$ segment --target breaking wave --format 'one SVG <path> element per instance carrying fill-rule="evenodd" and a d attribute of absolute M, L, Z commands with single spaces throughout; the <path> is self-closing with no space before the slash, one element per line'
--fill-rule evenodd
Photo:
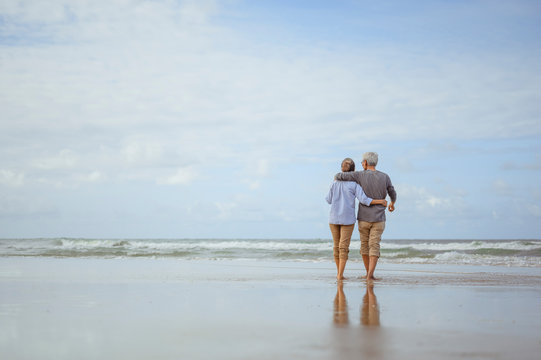
<path fill-rule="evenodd" d="M 101 257 L 105 258 L 128 257 L 171 257 L 191 260 L 198 259 L 264 259 L 298 261 L 332 261 L 332 241 L 327 239 L 288 240 L 234 239 L 88 239 L 66 238 L 45 238 L 43 239 L 0 239 L 0 256 L 86 257 Z M 429 263 L 541 267 L 541 240 L 400 240 L 383 240 L 381 246 L 381 261 L 392 263 Z M 360 245 L 358 240 L 352 242 L 350 248 L 350 260 L 360 261 L 359 249 Z"/>

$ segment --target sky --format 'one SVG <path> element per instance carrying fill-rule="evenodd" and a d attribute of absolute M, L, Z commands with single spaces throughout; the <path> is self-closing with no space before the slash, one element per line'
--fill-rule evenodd
<path fill-rule="evenodd" d="M 541 5 L 536 1 L 363 1 L 359 0 L 315 1 L 32 0 L 0 1 L 0 238 L 57 237 L 116 238 L 331 238 L 328 223 L 329 206 L 324 199 L 344 157 L 354 158 L 359 168 L 363 153 L 371 150 L 380 154 L 377 169 L 389 174 L 398 195 L 395 212 L 388 213 L 384 239 L 541 239 Z"/>

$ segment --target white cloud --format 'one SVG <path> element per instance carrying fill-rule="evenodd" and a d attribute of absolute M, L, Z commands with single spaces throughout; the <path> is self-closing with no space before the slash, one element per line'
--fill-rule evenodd
<path fill-rule="evenodd" d="M 198 178 L 198 173 L 193 167 L 190 166 L 178 169 L 174 174 L 157 179 L 157 183 L 161 185 L 188 185 Z"/>
<path fill-rule="evenodd" d="M 234 210 L 238 207 L 237 203 L 233 201 L 229 202 L 215 202 L 215 207 L 217 208 L 218 212 L 218 218 L 221 219 L 227 219 L 231 218 L 234 214 L 233 215 Z"/>
<path fill-rule="evenodd" d="M 523 170 L 530 171 L 532 170 L 537 171 L 541 170 L 541 155 L 536 155 L 535 159 L 532 162 L 528 163 L 524 163 L 523 161 L 511 162 L 507 162 L 502 165 L 502 169 L 505 170 Z"/>
<path fill-rule="evenodd" d="M 250 190 L 255 190 L 260 189 L 263 183 L 264 183 L 264 179 L 269 177 L 271 174 L 270 158 L 257 157 L 259 158 L 253 159 L 249 158 L 245 160 L 246 164 L 245 168 L 240 174 L 242 183 L 247 184 Z"/>
<path fill-rule="evenodd" d="M 51 156 L 39 158 L 33 161 L 34 166 L 40 169 L 46 170 L 63 169 L 67 169 L 75 167 L 78 162 L 78 158 L 77 154 L 73 151 L 69 149 L 62 149 L 58 154 Z"/>
<path fill-rule="evenodd" d="M 512 189 L 510 185 L 505 181 L 501 179 L 498 179 L 493 182 L 492 187 L 497 194 L 503 196 L 508 196 L 512 194 Z"/>
<path fill-rule="evenodd" d="M 439 72 L 419 67 L 416 59 L 400 59 L 400 66 L 391 66 L 394 58 L 385 48 L 363 52 L 355 49 L 342 54 L 306 47 L 301 54 L 295 47 L 271 46 L 249 50 L 241 33 L 213 25 L 213 16 L 219 16 L 220 9 L 215 2 L 133 2 L 125 1 L 73 3 L 58 1 L 51 4 L 54 13 L 65 14 L 52 16 L 31 2 L 22 2 L 20 6 L 6 12 L 13 18 L 31 23 L 43 21 L 50 34 L 52 44 L 3 49 L 3 78 L 5 85 L 0 93 L 6 116 L 22 120 L 15 128 L 31 126 L 56 131 L 93 126 L 123 138 L 146 133 L 192 133 L 201 143 L 194 149 L 198 151 L 213 141 L 228 147 L 274 147 L 283 155 L 302 149 L 319 148 L 382 135 L 389 139 L 502 136 L 512 127 L 515 134 L 541 132 L 540 125 L 528 119 L 520 126 L 492 108 L 494 104 L 514 112 L 519 111 L 522 97 L 508 96 L 508 89 L 520 84 L 521 91 L 536 95 L 538 81 L 527 72 L 504 75 L 510 68 L 493 61 L 488 64 L 481 59 L 464 58 L 451 62 L 428 52 L 426 61 L 440 64 Z M 159 148 L 128 148 L 123 150 L 130 161 L 142 151 L 145 156 Z M 499 76 L 488 87 L 485 79 L 495 73 Z M 468 132 L 455 132 L 455 128 L 467 128 Z M 69 42 L 59 41 L 73 34 Z"/>
<path fill-rule="evenodd" d="M 465 191 L 456 191 L 445 196 L 437 194 L 424 187 L 420 187 L 402 184 L 395 187 L 400 197 L 399 205 L 403 212 L 410 213 L 411 216 L 421 215 L 425 217 L 459 217 L 463 215 L 466 209 L 464 198 Z"/>
<path fill-rule="evenodd" d="M 25 23 L 34 23 L 38 22 L 47 24 L 54 23 L 65 20 L 66 16 L 65 8 L 60 1 L 37 2 L 30 0 L 21 0 L 19 1 L 3 1 L 0 5 L 0 12 L 9 19 L 12 18 L 19 20 Z"/>
<path fill-rule="evenodd" d="M 541 217 L 541 206 L 540 206 L 536 204 L 527 204 L 527 210 L 530 215 L 536 217 Z"/>
<path fill-rule="evenodd" d="M 418 169 L 411 160 L 410 158 L 402 157 L 401 158 L 397 158 L 394 165 L 396 169 L 402 172 L 414 172 L 418 171 Z"/>
<path fill-rule="evenodd" d="M 12 187 L 18 187 L 24 185 L 25 175 L 26 174 L 17 172 L 11 170 L 2 169 L 1 171 L 0 169 L 0 184 Z"/>
<path fill-rule="evenodd" d="M 89 183 L 104 181 L 107 177 L 102 173 L 98 171 L 94 171 L 89 173 L 84 174 L 80 174 L 76 176 L 77 181 L 86 182 L 91 182 Z"/>
<path fill-rule="evenodd" d="M 251 181 L 247 181 L 249 180 L 245 181 L 248 185 L 251 190 L 255 190 L 260 188 L 261 184 L 259 180 Z"/>
<path fill-rule="evenodd" d="M 50 214 L 56 211 L 55 206 L 49 203 L 49 202 L 42 198 L 41 194 L 35 194 L 30 202 L 25 196 L 18 193 L 0 193 L 0 221 L 4 219 L 1 218 L 7 218 L 8 222 L 6 225 L 10 223 L 13 217 L 25 217 L 40 216 L 46 214 Z M 2 230 L 9 233 L 9 226 L 2 229 Z"/>
<path fill-rule="evenodd" d="M 259 176 L 264 177 L 269 175 L 270 171 L 270 167 L 269 160 L 267 159 L 258 159 L 256 165 L 256 174 Z"/>
<path fill-rule="evenodd" d="M 133 164 L 145 164 L 152 163 L 159 160 L 163 154 L 163 145 L 157 142 L 147 142 L 139 140 L 130 140 L 122 147 L 121 152 L 123 157 L 128 163 Z"/>

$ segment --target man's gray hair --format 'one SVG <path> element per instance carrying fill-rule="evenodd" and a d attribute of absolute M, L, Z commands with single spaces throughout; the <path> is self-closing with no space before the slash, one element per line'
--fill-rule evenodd
<path fill-rule="evenodd" d="M 378 154 L 374 152 L 367 152 L 363 154 L 363 161 L 366 161 L 368 166 L 376 166 L 378 162 Z"/>

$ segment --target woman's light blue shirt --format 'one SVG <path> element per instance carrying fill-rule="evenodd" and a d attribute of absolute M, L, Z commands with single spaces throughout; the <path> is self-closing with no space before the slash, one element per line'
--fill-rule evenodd
<path fill-rule="evenodd" d="M 369 206 L 373 199 L 368 197 L 364 192 L 362 188 L 358 183 L 351 181 L 334 181 L 330 187 L 326 200 L 331 206 L 329 221 L 330 224 L 349 225 L 356 223 L 355 208 L 355 197 L 364 205 Z"/>

